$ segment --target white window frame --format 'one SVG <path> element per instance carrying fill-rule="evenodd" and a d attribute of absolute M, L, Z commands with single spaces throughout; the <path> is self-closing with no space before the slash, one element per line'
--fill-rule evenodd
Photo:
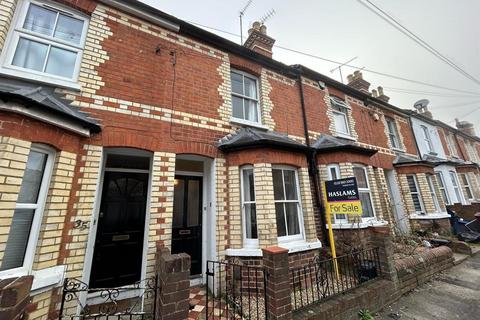
<path fill-rule="evenodd" d="M 292 171 L 295 173 L 297 200 L 274 200 L 274 203 L 285 203 L 290 202 L 297 203 L 297 209 L 299 224 L 299 229 L 300 233 L 296 235 L 278 236 L 277 238 L 279 243 L 291 242 L 294 241 L 304 241 L 305 239 L 304 221 L 303 216 L 303 210 L 301 200 L 300 186 L 298 173 L 298 169 L 294 167 L 282 165 L 273 165 L 271 170 L 282 170 L 282 178 L 283 188 L 284 190 L 285 183 L 284 178 L 283 171 L 287 170 Z M 288 225 L 285 220 L 285 226 L 288 233 Z M 286 198 L 285 194 L 283 198 Z M 286 214 L 283 215 L 286 217 Z M 272 181 L 273 183 L 273 176 Z"/>
<path fill-rule="evenodd" d="M 11 76 L 18 77 L 74 89 L 80 89 L 80 85 L 77 83 L 80 70 L 89 22 L 88 17 L 63 5 L 61 5 L 55 2 L 31 0 L 19 0 L 12 24 L 6 39 L 4 49 L 0 58 L 0 73 Z M 68 78 L 16 66 L 12 64 L 20 37 L 75 52 L 77 55 L 72 78 Z M 67 15 L 84 21 L 81 39 L 79 44 L 75 44 L 49 36 L 40 34 L 32 31 L 23 29 L 23 26 L 30 4 L 34 4 L 51 10 L 55 10 Z"/>
<path fill-rule="evenodd" d="M 424 142 L 429 153 L 435 153 L 435 152 L 431 139 L 430 131 L 429 131 L 428 127 L 427 127 L 423 125 L 420 126 L 421 128 L 424 139 Z"/>
<path fill-rule="evenodd" d="M 339 99 L 334 97 L 330 97 L 330 101 L 332 112 L 334 116 L 333 122 L 334 120 L 335 131 L 336 135 L 341 136 L 345 136 L 351 138 L 349 115 L 348 116 L 348 111 L 350 108 L 345 102 Z M 336 125 L 335 119 L 335 115 L 337 115 L 342 116 L 344 120 L 345 126 L 347 130 L 346 132 L 339 131 Z"/>
<path fill-rule="evenodd" d="M 377 219 L 376 216 L 376 212 L 372 196 L 370 185 L 368 170 L 368 167 L 364 165 L 358 164 L 354 164 L 352 169 L 355 168 L 361 168 L 364 172 L 366 179 L 367 184 L 367 188 L 363 188 L 359 187 L 358 188 L 359 193 L 368 193 L 369 197 L 370 204 L 372 209 L 373 216 L 371 217 L 361 217 L 363 222 L 375 221 Z"/>
<path fill-rule="evenodd" d="M 460 185 L 459 180 L 455 171 L 449 171 L 449 173 L 452 184 L 453 189 L 458 203 L 463 203 L 462 191 L 459 189 L 461 188 Z"/>
<path fill-rule="evenodd" d="M 251 238 L 247 238 L 246 229 L 247 231 L 246 224 L 247 222 L 245 208 L 245 204 L 254 204 L 257 209 L 256 202 L 257 198 L 255 181 L 256 183 L 255 175 L 254 166 L 250 165 L 245 165 L 240 168 L 240 172 L 241 204 L 243 235 L 243 248 L 259 248 L 258 231 L 258 219 L 257 222 L 257 239 Z M 254 190 L 254 194 L 255 200 L 253 201 L 246 201 L 244 191 L 244 182 L 245 184 L 243 172 L 245 170 L 252 170 L 254 183 L 253 186 Z"/>
<path fill-rule="evenodd" d="M 468 150 L 470 161 L 472 162 L 479 163 L 478 156 L 476 149 L 474 145 L 471 141 L 465 141 L 465 144 Z"/>
<path fill-rule="evenodd" d="M 408 177 L 412 177 L 414 182 L 414 184 L 416 191 L 412 191 L 410 188 L 410 184 L 408 184 L 409 186 L 409 191 L 412 198 L 412 202 L 414 203 L 413 198 L 413 194 L 417 195 L 419 201 L 420 207 L 420 211 L 417 210 L 417 208 L 414 208 L 416 214 L 424 214 L 426 213 L 423 198 L 421 194 L 421 191 L 419 187 L 417 179 L 416 174 L 408 174 L 407 177 L 407 183 L 408 181 Z"/>
<path fill-rule="evenodd" d="M 454 139 L 453 141 L 454 137 L 453 134 L 449 133 L 446 134 L 447 146 L 450 152 L 452 157 L 458 158 L 458 151 L 455 144 Z"/>
<path fill-rule="evenodd" d="M 334 170 L 337 177 L 337 179 L 341 179 L 340 168 L 341 167 L 337 164 L 329 164 L 328 166 L 327 164 L 327 169 L 328 179 L 330 180 L 334 180 L 334 178 L 332 174 L 332 170 Z M 336 215 L 332 215 L 335 224 L 336 223 L 346 223 L 348 222 L 347 215 L 345 214 L 343 214 L 344 218 L 340 218 L 336 217 L 339 215 L 334 214 Z"/>
<path fill-rule="evenodd" d="M 460 178 L 461 176 L 460 182 L 463 188 L 466 192 L 466 198 L 469 200 L 473 200 L 475 199 L 469 177 L 467 173 L 460 173 Z M 465 181 L 463 179 L 464 177 Z"/>
<path fill-rule="evenodd" d="M 434 176 L 433 174 L 427 174 L 426 177 L 427 177 L 427 181 L 429 188 L 431 196 L 433 200 L 434 205 L 436 212 L 442 212 L 442 210 L 440 206 L 440 204 L 437 193 L 436 192 L 434 182 L 433 180 Z"/>
<path fill-rule="evenodd" d="M 232 101 L 232 108 L 231 121 L 241 124 L 256 126 L 262 126 L 262 116 L 260 102 L 259 78 L 251 74 L 235 69 L 230 69 L 230 80 L 232 73 L 236 73 L 253 80 L 255 80 L 256 84 L 256 93 L 257 99 L 233 92 L 231 87 L 231 95 L 246 100 L 255 101 L 257 108 L 257 114 L 258 122 L 253 121 L 245 119 L 235 117 L 233 114 L 233 98 Z"/>
<path fill-rule="evenodd" d="M 40 230 L 49 189 L 51 177 L 53 173 L 53 166 L 56 153 L 50 148 L 44 145 L 32 144 L 30 151 L 34 151 L 46 154 L 47 158 L 36 204 L 29 204 L 17 203 L 14 209 L 34 209 L 34 216 L 31 227 L 24 258 L 23 265 L 20 267 L 0 271 L 0 278 L 5 278 L 11 276 L 17 276 L 29 274 L 31 273 Z"/>
<path fill-rule="evenodd" d="M 437 178 L 438 182 L 440 191 L 445 203 L 448 205 L 452 204 L 451 203 L 449 194 L 447 189 L 446 186 L 443 174 L 443 172 L 439 171 L 435 172 L 435 173 L 438 179 Z"/>
<path fill-rule="evenodd" d="M 385 119 L 389 136 L 390 143 L 392 147 L 392 149 L 401 150 L 402 148 L 400 142 L 397 124 L 394 118 L 388 117 L 386 115 Z"/>

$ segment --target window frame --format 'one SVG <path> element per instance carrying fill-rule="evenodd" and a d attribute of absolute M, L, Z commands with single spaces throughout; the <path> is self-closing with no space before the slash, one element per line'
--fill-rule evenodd
<path fill-rule="evenodd" d="M 458 203 L 462 203 L 464 202 L 463 199 L 460 183 L 457 175 L 455 171 L 450 170 L 449 173 L 452 184 L 453 189 L 458 202 Z M 456 202 L 452 203 L 453 204 Z"/>
<path fill-rule="evenodd" d="M 444 173 L 440 171 L 436 171 L 435 174 L 437 177 L 437 181 L 439 184 L 439 188 L 444 201 L 446 205 L 451 205 L 450 198 L 447 187 L 446 186 L 443 174 Z"/>
<path fill-rule="evenodd" d="M 331 164 L 327 165 L 327 173 L 328 179 L 329 181 L 334 180 L 332 174 L 332 169 L 334 170 L 337 177 L 337 179 L 341 179 L 340 167 L 339 164 Z M 344 214 L 336 214 L 332 215 L 334 222 L 335 223 L 347 223 L 348 221 L 347 215 L 345 214 Z M 344 218 L 338 218 L 339 215 L 342 216 L 344 216 Z"/>
<path fill-rule="evenodd" d="M 298 168 L 290 166 L 282 165 L 272 165 L 272 188 L 273 186 L 273 170 L 282 170 L 282 175 L 283 189 L 285 193 L 285 182 L 283 172 L 286 170 L 293 171 L 295 175 L 296 187 L 297 196 L 297 200 L 276 200 L 274 195 L 274 204 L 278 203 L 297 202 L 297 211 L 299 226 L 299 234 L 282 236 L 277 236 L 278 243 L 292 242 L 297 241 L 305 241 L 305 232 L 303 214 L 303 210 L 301 200 L 301 193 L 299 179 Z M 288 225 L 289 224 L 285 223 L 285 227 L 288 234 Z M 286 215 L 284 211 L 284 217 L 286 220 Z M 275 212 L 276 215 L 276 209 Z"/>
<path fill-rule="evenodd" d="M 435 153 L 435 152 L 431 138 L 430 132 L 427 126 L 423 125 L 420 126 L 424 138 L 423 139 L 427 149 L 428 153 Z"/>
<path fill-rule="evenodd" d="M 374 221 L 377 219 L 376 212 L 372 196 L 372 193 L 370 185 L 368 170 L 368 166 L 367 166 L 360 164 L 353 164 L 352 169 L 357 168 L 361 168 L 364 172 L 366 179 L 367 184 L 367 188 L 362 188 L 358 187 L 359 194 L 364 193 L 368 193 L 369 197 L 369 199 L 372 210 L 373 215 L 370 217 L 363 217 L 363 212 L 361 218 L 363 223 L 364 222 Z M 354 173 L 353 176 L 356 178 Z M 358 186 L 358 181 L 357 184 Z"/>
<path fill-rule="evenodd" d="M 257 99 L 233 92 L 232 84 L 230 87 L 231 96 L 235 96 L 242 99 L 244 101 L 245 99 L 256 102 L 256 106 L 258 122 L 253 121 L 236 117 L 233 114 L 233 98 L 232 101 L 232 106 L 231 121 L 243 124 L 257 126 L 262 126 L 262 116 L 260 102 L 261 101 L 260 96 L 260 88 L 259 84 L 260 80 L 258 77 L 246 72 L 232 68 L 230 70 L 230 82 L 232 77 L 232 73 L 236 73 L 242 75 L 242 77 L 247 77 L 250 79 L 255 80 L 255 84 Z"/>
<path fill-rule="evenodd" d="M 350 110 L 350 107 L 343 101 L 338 98 L 334 97 L 329 97 L 330 101 L 332 112 L 334 116 L 334 120 L 333 118 L 335 129 L 335 134 L 339 136 L 343 136 L 351 138 L 350 122 L 349 119 L 348 110 Z M 343 132 L 338 130 L 335 119 L 335 115 L 339 115 L 343 117 L 345 125 L 347 132 Z"/>
<path fill-rule="evenodd" d="M 247 220 L 246 217 L 245 204 L 255 204 L 256 209 L 257 207 L 256 183 L 254 165 L 245 165 L 240 167 L 240 195 L 242 218 L 242 226 L 243 248 L 259 248 L 258 229 L 258 219 L 257 222 L 257 238 L 247 238 L 246 227 Z M 252 170 L 253 174 L 253 181 L 254 193 L 255 201 L 245 201 L 244 186 L 245 181 L 244 180 L 243 170 Z"/>
<path fill-rule="evenodd" d="M 460 182 L 464 190 L 466 190 L 466 195 L 467 200 L 471 200 L 470 201 L 475 199 L 473 192 L 473 190 L 471 184 L 470 179 L 467 173 L 459 173 L 461 180 L 460 178 Z M 465 178 L 465 182 L 464 180 Z M 467 191 L 468 189 L 468 193 Z"/>
<path fill-rule="evenodd" d="M 49 191 L 51 178 L 53 174 L 53 170 L 56 154 L 54 150 L 47 146 L 38 144 L 32 144 L 30 148 L 29 155 L 33 151 L 45 154 L 47 155 L 47 159 L 45 165 L 36 204 L 15 203 L 15 209 L 34 209 L 33 218 L 24 257 L 22 266 L 10 269 L 0 271 L 0 277 L 15 275 L 23 275 L 31 273 L 40 231 L 45 209 L 46 201 L 47 200 Z"/>
<path fill-rule="evenodd" d="M 447 146 L 449 150 L 452 157 L 458 158 L 458 151 L 456 147 L 455 142 L 453 139 L 454 137 L 452 133 L 447 133 L 446 136 Z"/>
<path fill-rule="evenodd" d="M 423 215 L 426 214 L 425 206 L 421 192 L 420 188 L 419 187 L 417 178 L 416 174 L 410 174 L 406 175 L 409 188 L 409 192 L 412 198 L 412 201 L 414 205 L 415 213 L 415 214 L 419 214 Z M 415 207 L 415 203 L 413 200 L 413 194 L 416 194 L 418 198 L 420 206 L 420 211 L 418 211 Z M 413 178 L 414 184 L 416 191 L 412 191 L 408 182 L 408 177 L 412 177 Z"/>
<path fill-rule="evenodd" d="M 436 210 L 436 212 L 442 212 L 442 211 L 437 193 L 436 192 L 434 182 L 433 180 L 434 176 L 433 174 L 426 174 L 427 181 L 432 199 Z"/>
<path fill-rule="evenodd" d="M 16 77 L 25 78 L 32 80 L 74 89 L 80 89 L 78 81 L 89 25 L 89 18 L 75 10 L 59 3 L 43 0 L 20 0 L 18 4 L 8 33 L 5 42 L 4 49 L 0 57 L 0 73 Z M 48 47 L 44 63 L 45 67 L 51 47 L 55 47 L 73 52 L 77 55 L 71 78 L 56 75 L 13 65 L 13 61 L 19 41 L 22 38 L 49 46 Z M 23 28 L 24 22 L 31 4 L 61 13 L 67 16 L 82 20 L 83 24 L 82 34 L 78 44 L 73 43 L 29 30 Z"/>
<path fill-rule="evenodd" d="M 395 119 L 387 116 L 385 116 L 385 119 L 389 136 L 389 140 L 392 147 L 392 149 L 400 150 L 402 149 L 399 137 L 398 127 L 396 122 Z M 391 124 L 393 127 L 389 126 Z"/>

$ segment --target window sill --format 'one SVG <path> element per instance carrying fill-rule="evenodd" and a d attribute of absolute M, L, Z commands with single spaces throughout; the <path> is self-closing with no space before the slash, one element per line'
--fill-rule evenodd
<path fill-rule="evenodd" d="M 225 255 L 228 256 L 251 257 L 261 257 L 262 255 L 262 250 L 258 248 L 242 248 L 240 249 L 226 249 Z"/>
<path fill-rule="evenodd" d="M 269 128 L 266 126 L 260 123 L 253 122 L 245 120 L 232 117 L 230 119 L 230 123 L 237 125 L 244 126 L 252 127 L 260 129 L 267 131 Z"/>
<path fill-rule="evenodd" d="M 284 243 L 280 242 L 278 246 L 289 250 L 287 252 L 292 253 L 306 251 L 321 248 L 322 246 L 321 242 L 318 239 L 314 242 L 307 242 L 304 240 L 300 240 L 302 241 L 282 242 Z"/>
<path fill-rule="evenodd" d="M 39 270 L 34 270 L 29 274 L 33 275 L 33 281 L 31 291 L 37 294 L 43 292 L 52 287 L 56 287 L 62 284 L 66 268 L 65 264 L 64 265 L 56 266 Z M 29 275 L 25 268 L 19 268 L 10 272 L 8 270 L 1 273 L 0 279 L 4 279 Z"/>
<path fill-rule="evenodd" d="M 396 148 L 392 148 L 392 150 L 396 152 L 405 153 L 405 150 L 404 149 Z"/>
<path fill-rule="evenodd" d="M 364 229 L 370 227 L 376 227 L 389 225 L 387 221 L 370 220 L 366 220 L 368 221 L 363 221 L 359 223 L 353 223 L 343 222 L 332 224 L 332 229 Z M 328 224 L 326 227 L 327 227 L 328 230 Z"/>
<path fill-rule="evenodd" d="M 353 141 L 357 141 L 357 139 L 356 139 L 350 135 L 342 133 L 335 132 L 337 133 L 333 134 L 335 135 L 335 137 L 341 138 Z"/>
<path fill-rule="evenodd" d="M 56 86 L 64 88 L 71 89 L 79 91 L 81 90 L 81 85 L 77 82 L 66 80 L 60 79 L 46 75 L 40 75 L 21 70 L 18 70 L 3 66 L 5 67 L 0 67 L 0 74 L 6 76 L 23 79 L 32 82 L 37 82 L 51 86 Z"/>
<path fill-rule="evenodd" d="M 438 212 L 436 213 L 416 214 L 411 214 L 409 217 L 410 219 L 415 220 L 426 220 L 441 219 L 445 219 L 450 218 L 450 215 L 448 213 L 442 212 Z"/>
<path fill-rule="evenodd" d="M 288 249 L 289 253 L 293 253 L 321 248 L 322 246 L 321 242 L 318 239 L 314 242 L 307 242 L 303 240 L 287 242 L 281 242 L 277 245 L 283 248 Z M 243 248 L 239 249 L 226 249 L 226 256 L 251 257 L 259 257 L 263 256 L 261 248 Z"/>

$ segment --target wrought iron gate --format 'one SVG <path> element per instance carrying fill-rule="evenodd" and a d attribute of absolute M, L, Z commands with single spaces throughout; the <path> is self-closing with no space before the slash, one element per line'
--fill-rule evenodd
<path fill-rule="evenodd" d="M 131 285 L 114 288 L 91 288 L 85 283 L 77 279 L 71 278 L 66 278 L 64 282 L 62 297 L 59 314 L 59 320 L 76 320 L 107 319 L 116 320 L 125 319 L 154 320 L 157 309 L 157 294 L 159 290 L 157 276 L 139 281 Z"/>
<path fill-rule="evenodd" d="M 255 266 L 243 265 L 233 261 L 208 261 L 206 274 L 208 287 L 206 306 L 206 319 L 246 319 L 259 320 L 268 318 L 267 309 L 267 294 L 266 290 L 267 272 L 262 266 Z"/>

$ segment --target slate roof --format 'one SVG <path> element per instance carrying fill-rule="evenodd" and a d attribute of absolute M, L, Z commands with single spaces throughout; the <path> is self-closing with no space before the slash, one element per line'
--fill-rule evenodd
<path fill-rule="evenodd" d="M 357 145 L 351 140 L 332 136 L 323 134 L 313 143 L 312 147 L 316 149 L 320 152 L 324 152 L 340 150 L 349 150 L 370 155 L 376 154 L 377 150 L 363 147 Z"/>
<path fill-rule="evenodd" d="M 242 149 L 258 147 L 262 146 L 303 151 L 310 150 L 307 146 L 294 140 L 283 134 L 273 131 L 269 131 L 257 129 L 255 128 L 245 127 L 239 129 L 235 132 L 226 136 L 219 141 L 218 148 L 223 151 L 230 151 Z"/>
<path fill-rule="evenodd" d="M 80 123 L 83 126 L 89 129 L 93 132 L 99 132 L 101 129 L 97 122 L 91 119 L 77 108 L 71 105 L 54 92 L 54 88 L 52 87 L 30 82 L 0 77 L 0 98 L 4 100 L 14 100 L 26 103 L 26 107 L 33 106 L 39 107 Z"/>

